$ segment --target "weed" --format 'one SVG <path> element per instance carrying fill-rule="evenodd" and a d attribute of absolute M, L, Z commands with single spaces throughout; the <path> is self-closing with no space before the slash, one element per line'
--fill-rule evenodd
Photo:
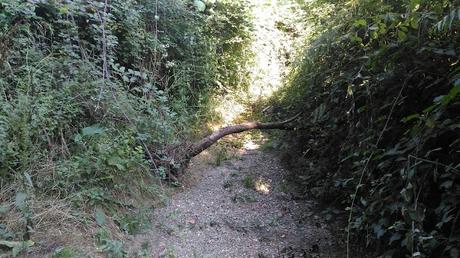
<path fill-rule="evenodd" d="M 229 143 L 231 147 L 238 149 L 240 149 L 244 147 L 245 141 L 243 138 L 237 138 L 235 139 L 234 139 Z"/>
<path fill-rule="evenodd" d="M 141 232 L 149 227 L 150 223 L 149 217 L 153 210 L 149 209 L 139 209 L 138 211 L 133 213 L 133 212 L 115 216 L 115 220 L 116 222 L 123 231 L 130 235 L 137 234 Z"/>
<path fill-rule="evenodd" d="M 149 241 L 148 243 L 147 241 L 142 243 L 141 248 L 137 253 L 137 257 L 140 258 L 147 258 L 151 256 L 150 246 L 149 245 Z"/>
<path fill-rule="evenodd" d="M 245 188 L 252 189 L 255 187 L 255 182 L 256 182 L 255 178 L 251 175 L 248 175 L 244 177 L 242 181 Z"/>
<path fill-rule="evenodd" d="M 97 242 L 102 251 L 104 251 L 107 255 L 107 257 L 112 258 L 123 258 L 127 257 L 127 253 L 124 249 L 123 244 L 121 241 L 112 239 L 110 235 L 111 235 L 109 231 L 106 229 L 100 229 L 97 234 L 96 236 Z"/>
<path fill-rule="evenodd" d="M 219 146 L 217 151 L 214 157 L 214 162 L 212 163 L 216 166 L 220 166 L 221 165 L 223 161 L 227 160 L 229 157 L 229 153 L 226 147 L 224 146 Z"/>
<path fill-rule="evenodd" d="M 56 249 L 52 255 L 52 258 L 75 258 L 84 257 L 81 255 L 73 249 L 68 247 L 64 247 Z"/>
<path fill-rule="evenodd" d="M 223 185 L 224 190 L 225 189 L 228 189 L 232 187 L 233 186 L 233 182 L 230 180 L 226 180 Z"/>

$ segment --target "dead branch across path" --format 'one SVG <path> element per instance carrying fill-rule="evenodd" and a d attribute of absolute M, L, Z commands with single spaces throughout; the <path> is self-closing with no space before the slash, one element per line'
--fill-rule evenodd
<path fill-rule="evenodd" d="M 167 155 L 168 159 L 155 160 L 155 163 L 168 169 L 168 178 L 176 183 L 178 180 L 177 175 L 180 175 L 188 166 L 191 159 L 210 147 L 219 140 L 227 135 L 234 134 L 256 129 L 263 130 L 270 130 L 274 129 L 283 130 L 302 130 L 307 128 L 292 124 L 296 119 L 300 117 L 301 113 L 299 113 L 294 116 L 284 121 L 267 123 L 255 122 L 247 122 L 235 125 L 224 127 L 213 132 L 209 135 L 194 143 L 187 146 L 181 145 L 171 149 L 168 151 L 169 155 Z"/>
<path fill-rule="evenodd" d="M 220 139 L 228 135 L 233 134 L 240 133 L 246 131 L 255 129 L 266 130 L 272 129 L 287 130 L 293 130 L 300 129 L 299 127 L 291 124 L 291 122 L 295 121 L 301 114 L 300 112 L 294 116 L 286 120 L 278 122 L 267 123 L 255 122 L 247 122 L 235 125 L 229 126 L 219 129 L 191 146 L 185 156 L 185 160 L 189 160 L 208 148 L 218 141 Z"/>

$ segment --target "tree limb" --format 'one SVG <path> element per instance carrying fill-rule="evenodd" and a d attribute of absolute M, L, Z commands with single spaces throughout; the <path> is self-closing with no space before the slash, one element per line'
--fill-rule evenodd
<path fill-rule="evenodd" d="M 186 160 L 189 160 L 208 148 L 215 143 L 220 139 L 227 135 L 239 133 L 250 130 L 254 129 L 267 130 L 273 129 L 286 130 L 291 130 L 302 129 L 297 126 L 290 125 L 290 123 L 296 120 L 301 114 L 300 112 L 294 116 L 284 121 L 268 123 L 252 122 L 247 122 L 235 125 L 224 127 L 214 132 L 191 146 L 190 151 L 186 155 Z"/>

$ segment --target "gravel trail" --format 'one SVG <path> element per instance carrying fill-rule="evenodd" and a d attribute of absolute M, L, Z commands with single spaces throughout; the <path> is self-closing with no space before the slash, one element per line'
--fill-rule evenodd
<path fill-rule="evenodd" d="M 319 212 L 315 211 L 315 203 L 310 200 L 297 200 L 289 194 L 289 187 L 285 180 L 287 171 L 282 168 L 278 159 L 274 154 L 257 150 L 242 150 L 238 158 L 226 161 L 218 167 L 208 165 L 203 167 L 193 164 L 188 172 L 198 180 L 186 189 L 174 195 L 164 207 L 157 209 L 154 213 L 152 229 L 146 233 L 135 237 L 130 244 L 132 248 L 131 253 L 135 254 L 148 245 L 148 257 L 292 257 L 343 257 L 334 238 L 328 230 Z"/>

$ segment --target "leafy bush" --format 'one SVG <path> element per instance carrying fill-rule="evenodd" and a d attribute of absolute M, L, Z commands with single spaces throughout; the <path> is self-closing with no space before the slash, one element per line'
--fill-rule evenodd
<path fill-rule="evenodd" d="M 208 18 L 208 23 L 206 29 L 208 35 L 213 35 L 213 39 L 215 48 L 213 52 L 217 54 L 216 67 L 218 71 L 216 78 L 216 82 L 220 89 L 226 92 L 234 90 L 246 90 L 249 85 L 249 72 L 247 68 L 251 61 L 252 54 L 249 47 L 252 39 L 251 6 L 249 1 L 237 1 L 224 0 L 216 2 L 210 11 L 214 14 Z"/>
<path fill-rule="evenodd" d="M 242 43 L 236 39 L 241 35 L 242 41 L 248 42 L 249 10 L 243 3 L 230 1 L 206 2 L 206 10 L 198 10 L 186 0 L 119 0 L 36 1 L 0 0 L 0 145 L 0 184 L 17 184 L 39 195 L 53 195 L 72 200 L 75 206 L 130 206 L 119 195 L 135 198 L 145 194 L 158 194 L 155 184 L 168 172 L 158 161 L 171 160 L 168 151 L 178 145 L 196 128 L 208 116 L 210 96 L 215 93 L 220 81 L 225 84 L 238 76 L 239 71 L 238 58 L 242 56 Z M 119 243 L 107 242 L 106 248 L 122 254 Z M 135 225 L 123 225 L 125 231 L 136 231 Z M 220 24 L 219 30 L 212 29 L 215 24 Z M 4 201 L 11 197 L 12 196 L 0 196 Z M 228 65 L 224 68 L 218 67 L 223 63 Z"/>
<path fill-rule="evenodd" d="M 458 7 L 451 1 L 414 0 L 405 2 L 399 1 L 335 1 L 319 0 L 305 3 L 304 7 L 313 26 L 304 55 L 290 77 L 290 86 L 280 93 L 280 105 L 294 107 L 305 114 L 304 125 L 312 129 L 307 133 L 301 131 L 291 134 L 286 148 L 290 149 L 286 159 L 297 168 L 297 176 L 303 183 L 306 191 L 334 204 L 343 206 L 350 217 L 346 228 L 354 237 L 363 241 L 378 254 L 395 257 L 410 255 L 414 257 L 458 257 L 459 235 L 458 219 L 460 207 L 459 162 L 459 104 L 460 74 L 458 66 L 459 37 Z M 292 155 L 292 146 L 297 149 L 298 155 Z"/>
<path fill-rule="evenodd" d="M 155 155 L 161 157 L 167 145 L 180 143 L 180 134 L 186 134 L 190 129 L 190 124 L 202 116 L 201 108 L 206 112 L 206 98 L 213 92 L 219 76 L 229 81 L 236 77 L 238 67 L 235 60 L 228 62 L 235 51 L 242 55 L 242 44 L 236 38 L 248 39 L 248 9 L 244 4 L 227 1 L 209 4 L 205 13 L 197 12 L 183 1 L 160 1 L 110 1 L 107 6 L 99 1 L 40 1 L 24 3 L 20 1 L 0 1 L 0 18 L 2 53 L 0 112 L 0 141 L 4 147 L 0 153 L 0 166 L 3 178 L 11 177 L 16 173 L 44 161 L 46 157 L 58 162 L 63 172 L 68 165 L 71 170 L 76 169 L 74 163 L 83 163 L 88 175 L 97 170 L 112 174 L 107 169 L 111 166 L 116 170 L 129 170 L 127 164 L 131 162 L 130 154 L 140 159 L 141 148 L 152 147 Z M 217 68 L 223 61 L 232 67 Z M 82 173 L 72 173 L 69 178 Z"/>

